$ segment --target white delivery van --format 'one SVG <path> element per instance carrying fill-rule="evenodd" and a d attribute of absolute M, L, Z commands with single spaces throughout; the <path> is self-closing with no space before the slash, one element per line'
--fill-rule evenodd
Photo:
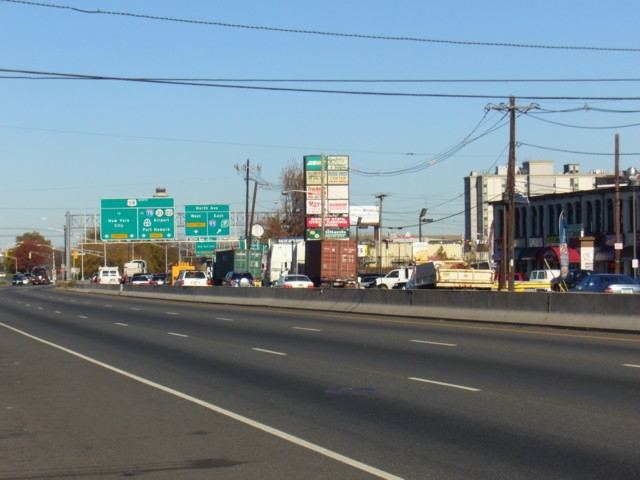
<path fill-rule="evenodd" d="M 119 284 L 121 280 L 121 276 L 117 267 L 100 267 L 98 271 L 97 278 L 97 284 Z"/>

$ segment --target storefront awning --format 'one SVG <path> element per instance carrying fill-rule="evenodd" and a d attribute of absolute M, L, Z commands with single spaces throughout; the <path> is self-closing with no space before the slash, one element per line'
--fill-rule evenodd
<path fill-rule="evenodd" d="M 560 247 L 556 246 L 547 247 L 542 250 L 540 258 L 545 259 L 551 262 L 560 263 Z M 580 253 L 576 250 L 572 248 L 568 248 L 569 252 L 569 263 L 580 263 Z"/>

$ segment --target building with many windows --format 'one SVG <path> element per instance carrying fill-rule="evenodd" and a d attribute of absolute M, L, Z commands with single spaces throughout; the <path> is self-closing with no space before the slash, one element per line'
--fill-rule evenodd
<path fill-rule="evenodd" d="M 600 272 L 618 272 L 638 276 L 633 260 L 638 258 L 640 208 L 638 204 L 640 190 L 639 177 L 633 168 L 621 175 L 616 188 L 614 177 L 599 178 L 598 185 L 593 189 L 531 196 L 527 201 L 517 202 L 515 210 L 515 254 L 514 263 L 515 271 L 527 273 L 532 270 L 546 267 L 559 268 L 560 213 L 564 213 L 567 225 L 570 267 L 588 269 Z M 491 203 L 495 224 L 495 232 L 502 232 L 503 226 L 504 203 L 498 200 Z M 496 233 L 493 259 L 498 262 L 502 257 L 502 241 L 500 234 Z M 619 209 L 615 206 L 619 198 Z"/>
<path fill-rule="evenodd" d="M 561 194 L 594 189 L 599 180 L 608 176 L 604 172 L 599 170 L 584 174 L 579 173 L 579 165 L 575 164 L 564 165 L 562 173 L 554 173 L 554 162 L 550 160 L 523 161 L 522 167 L 516 167 L 516 196 L 517 202 L 525 202 L 533 197 L 552 194 Z M 469 176 L 464 178 L 465 186 L 465 238 L 469 241 L 487 241 L 489 237 L 494 213 L 492 205 L 502 199 L 506 191 L 507 175 L 507 166 L 498 166 L 493 174 L 471 172 Z"/>

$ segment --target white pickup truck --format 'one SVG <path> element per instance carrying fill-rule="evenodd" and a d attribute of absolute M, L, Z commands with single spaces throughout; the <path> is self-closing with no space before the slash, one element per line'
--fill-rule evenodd
<path fill-rule="evenodd" d="M 409 280 L 411 275 L 412 270 L 411 266 L 407 268 L 401 268 L 392 270 L 383 277 L 377 278 L 375 280 L 375 288 L 384 289 L 396 289 L 403 288 Z"/>

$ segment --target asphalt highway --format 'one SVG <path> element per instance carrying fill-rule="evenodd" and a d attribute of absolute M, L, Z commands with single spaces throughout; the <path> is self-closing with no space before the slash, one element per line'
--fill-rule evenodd
<path fill-rule="evenodd" d="M 398 479 L 640 479 L 640 336 L 383 316 L 372 316 L 161 301 L 68 292 L 50 287 L 5 287 L 0 290 L 0 479 L 76 479 L 138 477 L 148 479 L 325 479 Z"/>

